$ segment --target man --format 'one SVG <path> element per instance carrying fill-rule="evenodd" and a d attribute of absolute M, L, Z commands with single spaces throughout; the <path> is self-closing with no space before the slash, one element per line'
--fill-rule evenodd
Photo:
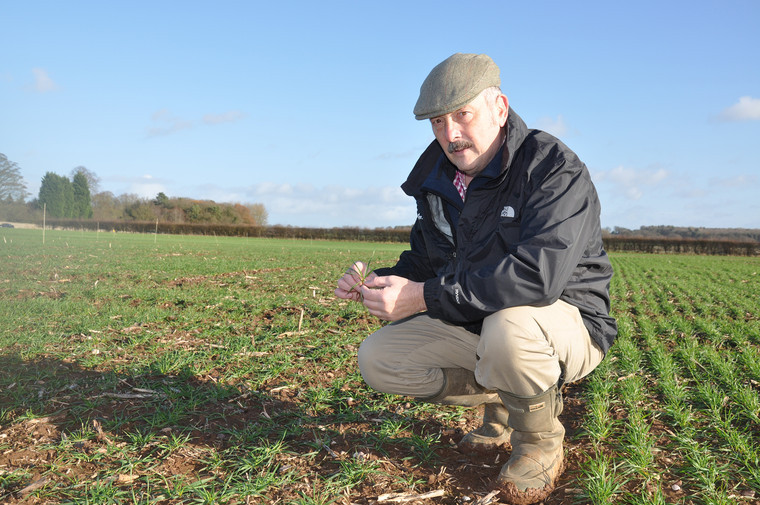
<path fill-rule="evenodd" d="M 336 296 L 363 302 L 371 314 L 394 323 L 383 327 L 364 340 L 357 355 L 362 376 L 370 386 L 382 392 L 412 396 L 428 402 L 466 406 L 485 404 L 482 425 L 459 443 L 463 450 L 488 450 L 510 441 L 513 449 L 495 483 L 505 500 L 515 504 L 537 503 L 551 494 L 563 469 L 563 427 L 558 418 L 562 410 L 561 386 L 589 374 L 600 362 L 616 337 L 616 323 L 609 315 L 609 284 L 613 271 L 602 246 L 599 201 L 585 165 L 562 142 L 542 131 L 528 129 L 501 92 L 499 69 L 487 55 L 455 54 L 435 67 L 423 83 L 414 111 L 416 119 L 430 119 L 435 139 L 418 160 L 402 189 L 417 201 L 418 216 L 411 233 L 411 247 L 401 255 L 396 265 L 367 274 L 365 264 L 357 262 L 337 283 Z"/>

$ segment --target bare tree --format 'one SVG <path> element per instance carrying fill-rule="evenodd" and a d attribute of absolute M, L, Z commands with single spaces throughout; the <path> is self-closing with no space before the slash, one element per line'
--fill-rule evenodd
<path fill-rule="evenodd" d="M 254 203 L 252 204 L 247 204 L 246 206 L 249 210 L 251 215 L 254 219 L 256 225 L 261 226 L 266 226 L 268 219 L 268 213 L 264 205 L 260 203 Z"/>
<path fill-rule="evenodd" d="M 80 173 L 86 178 L 88 187 L 91 194 L 95 194 L 99 192 L 100 179 L 98 175 L 83 166 L 76 166 L 71 172 L 71 179 L 73 180 L 76 175 Z"/>
<path fill-rule="evenodd" d="M 22 202 L 31 194 L 27 191 L 27 187 L 23 178 L 20 173 L 20 169 L 16 163 L 9 160 L 4 154 L 0 153 L 0 201 L 9 202 Z"/>

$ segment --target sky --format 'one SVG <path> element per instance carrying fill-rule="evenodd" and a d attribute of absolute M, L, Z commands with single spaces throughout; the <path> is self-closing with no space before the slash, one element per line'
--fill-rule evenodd
<path fill-rule="evenodd" d="M 412 111 L 422 82 L 433 67 L 455 52 L 488 54 L 501 69 L 502 88 L 513 110 L 531 127 L 551 132 L 576 152 L 588 168 L 601 199 L 603 228 L 661 225 L 760 229 L 760 29 L 760 3 L 755 0 L 598 2 L 430 1 L 336 2 L 178 1 L 0 1 L 0 152 L 17 164 L 33 198 L 46 171 L 68 176 L 80 165 L 99 176 L 100 190 L 152 199 L 157 195 L 265 205 L 269 224 L 315 227 L 387 227 L 412 225 L 416 215 L 414 201 L 399 189 L 421 152 L 434 138 L 428 121 L 415 121 Z"/>

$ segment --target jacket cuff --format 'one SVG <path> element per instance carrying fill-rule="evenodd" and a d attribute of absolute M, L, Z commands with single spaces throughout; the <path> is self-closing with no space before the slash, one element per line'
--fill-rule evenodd
<path fill-rule="evenodd" d="M 375 269 L 371 270 L 377 275 L 380 276 L 384 276 L 395 275 L 395 273 L 392 267 L 382 267 L 380 268 Z"/>
<path fill-rule="evenodd" d="M 441 307 L 442 309 L 441 298 L 443 289 L 438 278 L 432 278 L 424 282 L 423 295 L 427 311 L 431 317 L 441 318 Z"/>

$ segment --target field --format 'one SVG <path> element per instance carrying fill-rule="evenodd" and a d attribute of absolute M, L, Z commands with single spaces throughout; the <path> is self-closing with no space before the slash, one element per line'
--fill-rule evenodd
<path fill-rule="evenodd" d="M 454 444 L 477 422 L 478 411 L 429 405 L 375 392 L 364 386 L 354 358 L 362 338 L 381 324 L 357 305 L 333 297 L 334 281 L 355 260 L 372 260 L 373 267 L 392 263 L 404 246 L 385 244 L 48 231 L 43 245 L 41 230 L 0 231 L 0 504 L 153 504 L 272 503 L 301 505 L 396 503 L 479 505 L 498 503 L 488 486 L 509 453 L 478 456 L 458 452 Z M 619 320 L 620 336 L 609 356 L 593 374 L 565 389 L 566 456 L 570 466 L 547 504 L 760 504 L 760 258 L 615 253 L 612 257 L 616 272 L 612 288 L 614 314 Z"/>

